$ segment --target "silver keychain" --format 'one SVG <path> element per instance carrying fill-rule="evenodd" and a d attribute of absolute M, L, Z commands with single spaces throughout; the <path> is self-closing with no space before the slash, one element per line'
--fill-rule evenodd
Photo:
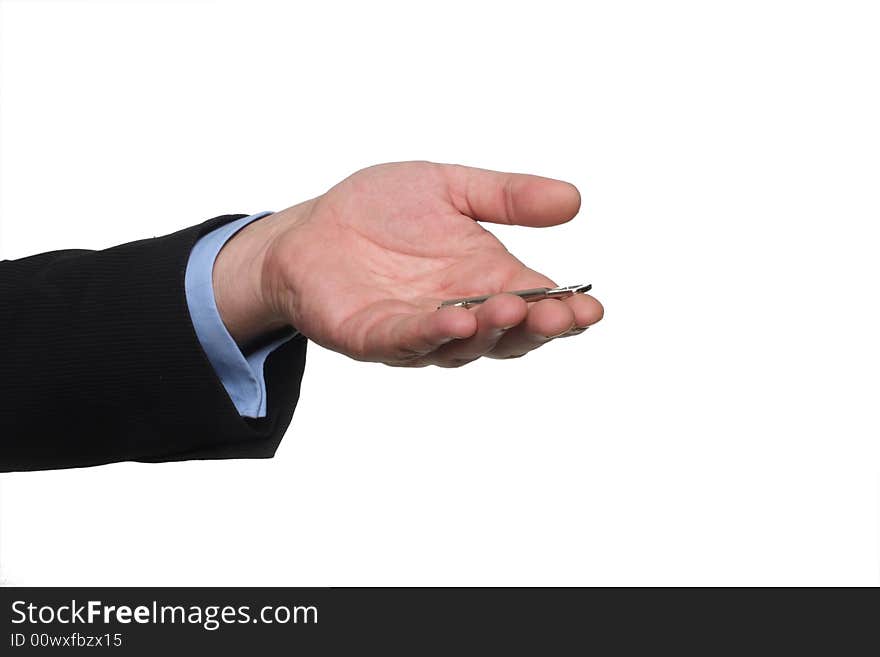
<path fill-rule="evenodd" d="M 575 294 L 585 293 L 591 289 L 591 284 L 551 288 L 537 288 L 507 292 L 506 293 L 518 296 L 529 302 L 537 301 L 545 299 L 563 299 L 571 296 Z M 443 301 L 437 309 L 448 306 L 468 308 L 472 306 L 482 304 L 495 294 L 453 299 Z"/>

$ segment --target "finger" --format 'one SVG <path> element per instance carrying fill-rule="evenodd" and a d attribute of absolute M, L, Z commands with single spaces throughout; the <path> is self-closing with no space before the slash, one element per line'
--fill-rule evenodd
<path fill-rule="evenodd" d="M 387 362 L 406 362 L 422 357 L 448 342 L 458 339 L 467 339 L 477 331 L 477 320 L 473 313 L 463 308 L 455 307 L 445 307 L 441 309 L 421 312 L 401 312 L 384 316 L 378 323 L 372 324 L 366 321 L 363 325 L 369 327 L 364 331 L 362 355 L 365 360 L 375 360 Z"/>
<path fill-rule="evenodd" d="M 520 356 L 545 344 L 555 337 L 562 335 L 576 326 L 575 314 L 570 305 L 561 300 L 551 299 L 546 299 L 530 305 L 525 321 L 508 331 L 497 343 L 494 349 L 486 355 L 493 358 L 507 358 Z"/>
<path fill-rule="evenodd" d="M 575 318 L 575 328 L 585 328 L 598 322 L 604 317 L 604 309 L 602 305 L 598 300 L 591 296 L 586 294 L 575 294 L 567 298 L 563 301 L 571 308 Z"/>
<path fill-rule="evenodd" d="M 456 165 L 442 165 L 447 174 L 451 199 L 458 211 L 476 220 L 507 224 L 538 227 L 557 225 L 570 220 L 576 215 L 580 207 L 580 195 L 576 187 L 570 183 L 534 175 L 505 173 Z"/>
<path fill-rule="evenodd" d="M 507 330 L 521 323 L 526 317 L 528 310 L 527 303 L 520 297 L 509 294 L 499 294 L 480 305 L 474 313 L 477 321 L 477 330 L 472 337 L 462 340 L 454 340 L 442 346 L 430 355 L 431 362 L 442 366 L 456 367 L 476 359 L 492 350 Z"/>
<path fill-rule="evenodd" d="M 575 326 L 572 331 L 585 328 L 600 321 L 604 314 L 604 308 L 598 300 L 588 294 L 578 293 L 563 300 L 571 307 L 575 315 Z M 526 269 L 515 278 L 513 284 L 524 289 L 532 287 L 557 287 L 556 283 L 542 274 L 530 269 Z"/>
<path fill-rule="evenodd" d="M 583 333 L 590 326 L 601 320 L 604 313 L 604 310 L 600 302 L 591 296 L 579 294 L 571 297 L 565 300 L 572 308 L 575 315 L 575 326 L 567 332 L 557 337 L 561 338 L 572 337 Z"/>

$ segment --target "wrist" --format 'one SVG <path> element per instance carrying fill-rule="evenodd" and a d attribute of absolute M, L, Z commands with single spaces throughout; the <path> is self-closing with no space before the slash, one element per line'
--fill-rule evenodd
<path fill-rule="evenodd" d="M 224 324 L 236 343 L 242 346 L 266 334 L 284 327 L 287 323 L 266 300 L 264 274 L 266 254 L 274 237 L 275 214 L 252 222 L 240 230 L 223 246 L 214 263 L 212 278 L 216 306 Z"/>

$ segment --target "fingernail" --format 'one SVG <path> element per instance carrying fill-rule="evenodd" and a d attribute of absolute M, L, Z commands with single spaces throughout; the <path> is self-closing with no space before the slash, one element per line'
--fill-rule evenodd
<path fill-rule="evenodd" d="M 578 335 L 586 331 L 588 327 L 575 327 L 556 337 L 568 337 Z"/>
<path fill-rule="evenodd" d="M 547 335 L 548 339 L 554 339 L 560 337 L 566 336 L 571 334 L 571 332 L 578 329 L 577 323 L 573 323 L 569 328 L 555 335 L 549 336 Z"/>

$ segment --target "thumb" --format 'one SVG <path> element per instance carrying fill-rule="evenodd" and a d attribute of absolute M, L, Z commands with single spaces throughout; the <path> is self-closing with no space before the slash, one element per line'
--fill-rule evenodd
<path fill-rule="evenodd" d="M 441 165 L 446 173 L 452 202 L 459 212 L 476 220 L 505 224 L 538 227 L 557 225 L 571 220 L 580 210 L 580 193 L 574 185 L 558 180 L 531 175 L 499 172 L 456 165 Z"/>

